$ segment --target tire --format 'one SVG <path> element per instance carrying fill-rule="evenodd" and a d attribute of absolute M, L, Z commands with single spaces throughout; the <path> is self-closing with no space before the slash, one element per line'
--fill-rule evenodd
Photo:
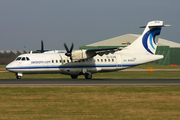
<path fill-rule="evenodd" d="M 71 75 L 72 80 L 73 79 L 77 79 L 78 77 L 78 75 Z"/>
<path fill-rule="evenodd" d="M 90 73 L 85 73 L 85 78 L 87 79 L 91 79 L 92 78 L 92 74 Z"/>
<path fill-rule="evenodd" d="M 21 76 L 16 76 L 17 79 L 21 79 Z"/>

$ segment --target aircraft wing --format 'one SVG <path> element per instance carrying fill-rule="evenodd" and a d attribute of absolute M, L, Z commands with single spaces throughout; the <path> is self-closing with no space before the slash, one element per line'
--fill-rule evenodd
<path fill-rule="evenodd" d="M 98 54 L 99 55 L 101 56 L 105 54 L 108 55 L 109 53 L 113 53 L 117 51 L 122 50 L 122 48 L 120 47 L 117 48 L 117 47 L 113 48 L 109 48 L 95 49 L 89 49 L 85 52 L 88 54 L 94 54 L 94 56 Z"/>
<path fill-rule="evenodd" d="M 71 46 L 69 50 L 65 43 L 64 44 L 65 48 L 67 52 L 67 53 L 64 54 L 69 57 L 70 57 L 71 61 L 78 61 L 84 59 L 88 59 L 93 57 L 97 55 L 100 55 L 101 56 L 105 54 L 106 55 L 110 54 L 109 53 L 113 54 L 115 52 L 123 49 L 122 47 L 106 48 L 98 49 L 94 49 L 80 50 L 76 50 L 72 51 L 74 45 L 73 42 Z"/>

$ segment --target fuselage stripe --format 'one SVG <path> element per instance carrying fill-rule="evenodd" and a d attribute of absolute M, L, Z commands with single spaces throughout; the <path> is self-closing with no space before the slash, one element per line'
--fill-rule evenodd
<path fill-rule="evenodd" d="M 86 68 L 101 67 L 130 67 L 135 66 L 140 64 L 111 64 L 109 65 L 61 65 L 47 66 L 26 66 L 16 67 L 12 67 L 6 68 L 7 70 L 10 69 L 47 69 L 60 68 L 58 69 L 63 68 Z"/>

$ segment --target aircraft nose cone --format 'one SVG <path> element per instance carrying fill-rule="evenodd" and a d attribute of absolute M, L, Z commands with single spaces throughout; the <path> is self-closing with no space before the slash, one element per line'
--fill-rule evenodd
<path fill-rule="evenodd" d="M 6 64 L 6 69 L 9 69 L 10 65 L 9 63 L 7 66 Z"/>
<path fill-rule="evenodd" d="M 7 70 L 11 68 L 11 65 L 9 63 L 6 67 L 6 71 Z"/>
<path fill-rule="evenodd" d="M 11 71 L 12 68 L 13 70 L 13 65 L 14 64 L 10 63 L 6 66 L 6 70 Z"/>

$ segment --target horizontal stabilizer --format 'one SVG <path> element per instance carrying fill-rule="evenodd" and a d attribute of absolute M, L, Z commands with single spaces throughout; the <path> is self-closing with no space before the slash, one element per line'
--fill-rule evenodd
<path fill-rule="evenodd" d="M 147 26 L 151 28 L 152 27 L 168 27 L 172 25 L 155 25 L 151 26 Z M 141 28 L 146 28 L 146 26 L 140 26 L 142 27 L 138 27 Z"/>

